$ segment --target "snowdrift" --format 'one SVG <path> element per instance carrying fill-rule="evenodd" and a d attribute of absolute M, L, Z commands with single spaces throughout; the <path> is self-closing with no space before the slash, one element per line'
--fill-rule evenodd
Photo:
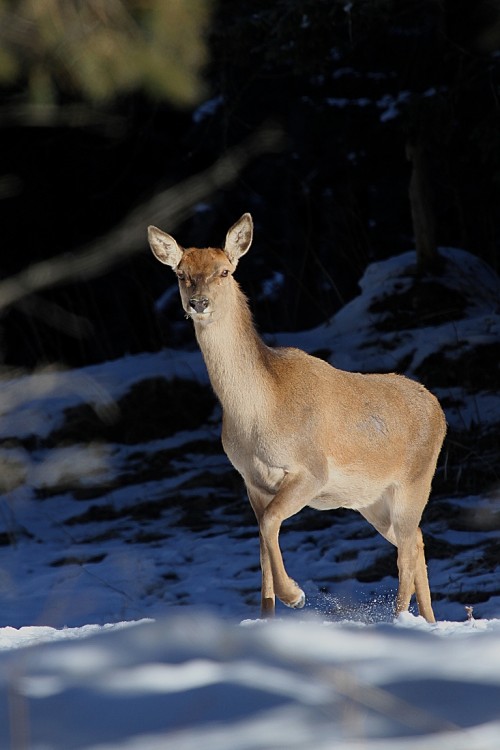
<path fill-rule="evenodd" d="M 500 730 L 500 620 L 430 625 L 408 614 L 395 625 L 362 626 L 351 623 L 324 624 L 318 621 L 247 622 L 240 627 L 209 614 L 183 613 L 161 621 L 116 626 L 96 635 L 94 628 L 69 631 L 39 631 L 38 640 L 64 640 L 19 650 L 27 634 L 9 629 L 0 630 L 0 647 L 11 651 L 0 652 L 0 747 L 54 750 L 157 750 L 167 748 L 180 750 L 250 750 L 280 748 L 303 750 L 330 748 L 471 750 L 497 750 Z M 38 637 L 33 628 L 28 636 L 33 644 Z"/>

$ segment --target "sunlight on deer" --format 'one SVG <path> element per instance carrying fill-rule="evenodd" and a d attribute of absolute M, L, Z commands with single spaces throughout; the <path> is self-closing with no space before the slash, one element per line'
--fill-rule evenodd
<path fill-rule="evenodd" d="M 362 374 L 342 371 L 296 348 L 269 348 L 257 334 L 246 298 L 233 277 L 239 259 L 249 250 L 253 235 L 253 220 L 247 212 L 228 230 L 224 248 L 182 248 L 173 237 L 152 226 L 148 231 L 150 245 L 157 259 L 174 270 L 178 278 L 183 310 L 192 321 L 213 387 L 223 409 L 222 443 L 226 454 L 245 482 L 248 496 L 259 525 L 262 578 L 261 613 L 266 618 L 274 613 L 276 596 L 288 607 L 303 608 L 306 595 L 286 573 L 279 545 L 280 526 L 283 522 L 307 506 L 320 510 L 348 508 L 358 511 L 388 540 L 396 546 L 399 584 L 395 608 L 396 615 L 407 610 L 415 592 L 420 614 L 430 622 L 434 622 L 422 536 L 419 525 L 446 430 L 444 414 L 436 398 L 420 384 L 397 374 Z"/>

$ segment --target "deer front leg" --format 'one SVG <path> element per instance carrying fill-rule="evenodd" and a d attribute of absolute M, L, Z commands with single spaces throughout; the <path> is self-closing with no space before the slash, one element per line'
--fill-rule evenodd
<path fill-rule="evenodd" d="M 279 599 L 287 606 L 294 608 L 302 608 L 305 603 L 305 595 L 297 583 L 290 578 L 285 569 L 279 544 L 279 534 L 282 522 L 297 513 L 309 503 L 315 496 L 321 485 L 317 479 L 308 473 L 296 474 L 287 473 L 277 493 L 265 509 L 260 520 L 260 532 L 263 542 L 265 560 L 267 554 L 271 567 L 274 592 Z"/>
<path fill-rule="evenodd" d="M 261 617 L 264 619 L 275 616 L 275 595 L 272 570 L 269 554 L 261 533 L 259 531 L 260 547 L 260 558 L 262 577 L 261 600 Z"/>
<path fill-rule="evenodd" d="M 261 519 L 267 503 L 255 490 L 247 489 L 249 500 L 256 517 L 259 528 L 260 554 L 260 561 L 262 578 L 261 597 L 261 617 L 265 619 L 274 616 L 275 610 L 275 596 L 272 570 L 268 551 L 260 530 Z"/>

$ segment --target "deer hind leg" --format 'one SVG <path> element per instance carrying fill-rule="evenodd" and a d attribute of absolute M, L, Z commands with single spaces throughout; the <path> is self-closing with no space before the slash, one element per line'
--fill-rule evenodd
<path fill-rule="evenodd" d="M 428 622 L 435 622 L 435 618 L 432 607 L 430 590 L 422 534 L 420 527 L 417 530 L 417 539 L 418 555 L 415 574 L 415 590 L 419 612 Z"/>
<path fill-rule="evenodd" d="M 419 614 L 431 623 L 436 622 L 432 608 L 430 589 L 429 585 L 421 529 L 417 528 L 413 536 L 398 543 L 398 557 L 399 585 L 396 606 L 396 615 L 408 610 L 412 594 L 416 593 Z"/>
<path fill-rule="evenodd" d="M 417 537 L 416 532 L 412 534 L 405 534 L 404 537 L 399 536 L 397 543 L 398 555 L 397 559 L 399 583 L 398 588 L 395 611 L 396 616 L 408 610 L 412 596 L 415 590 L 415 576 L 418 557 Z"/>
<path fill-rule="evenodd" d="M 430 489 L 430 484 L 424 488 L 420 487 L 417 492 L 409 492 L 403 497 L 396 496 L 396 502 L 403 500 L 399 508 L 399 520 L 394 523 L 394 530 L 398 552 L 398 561 L 399 583 L 396 605 L 396 615 L 408 610 L 411 598 L 415 592 L 420 615 L 430 622 L 436 622 L 432 608 L 422 533 L 419 525 L 421 514 L 429 495 Z"/>
<path fill-rule="evenodd" d="M 361 510 L 362 515 L 374 526 L 378 532 L 398 549 L 398 575 L 399 583 L 395 609 L 396 615 L 408 610 L 412 594 L 416 593 L 419 612 L 428 622 L 435 622 L 431 601 L 422 533 L 418 525 L 420 518 L 412 520 L 403 514 L 404 523 L 393 523 L 394 508 L 404 506 L 396 491 L 392 490 L 390 496 L 385 496 L 375 505 Z M 416 506 L 414 510 L 418 510 L 421 504 Z M 426 496 L 424 492 L 420 497 Z"/>

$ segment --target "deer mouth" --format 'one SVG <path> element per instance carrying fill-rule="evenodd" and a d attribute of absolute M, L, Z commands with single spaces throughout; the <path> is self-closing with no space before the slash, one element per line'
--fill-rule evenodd
<path fill-rule="evenodd" d="M 203 311 L 199 312 L 190 308 L 185 312 L 186 319 L 190 319 L 196 322 L 207 323 L 211 320 L 212 316 L 212 311 L 207 309 Z"/>

